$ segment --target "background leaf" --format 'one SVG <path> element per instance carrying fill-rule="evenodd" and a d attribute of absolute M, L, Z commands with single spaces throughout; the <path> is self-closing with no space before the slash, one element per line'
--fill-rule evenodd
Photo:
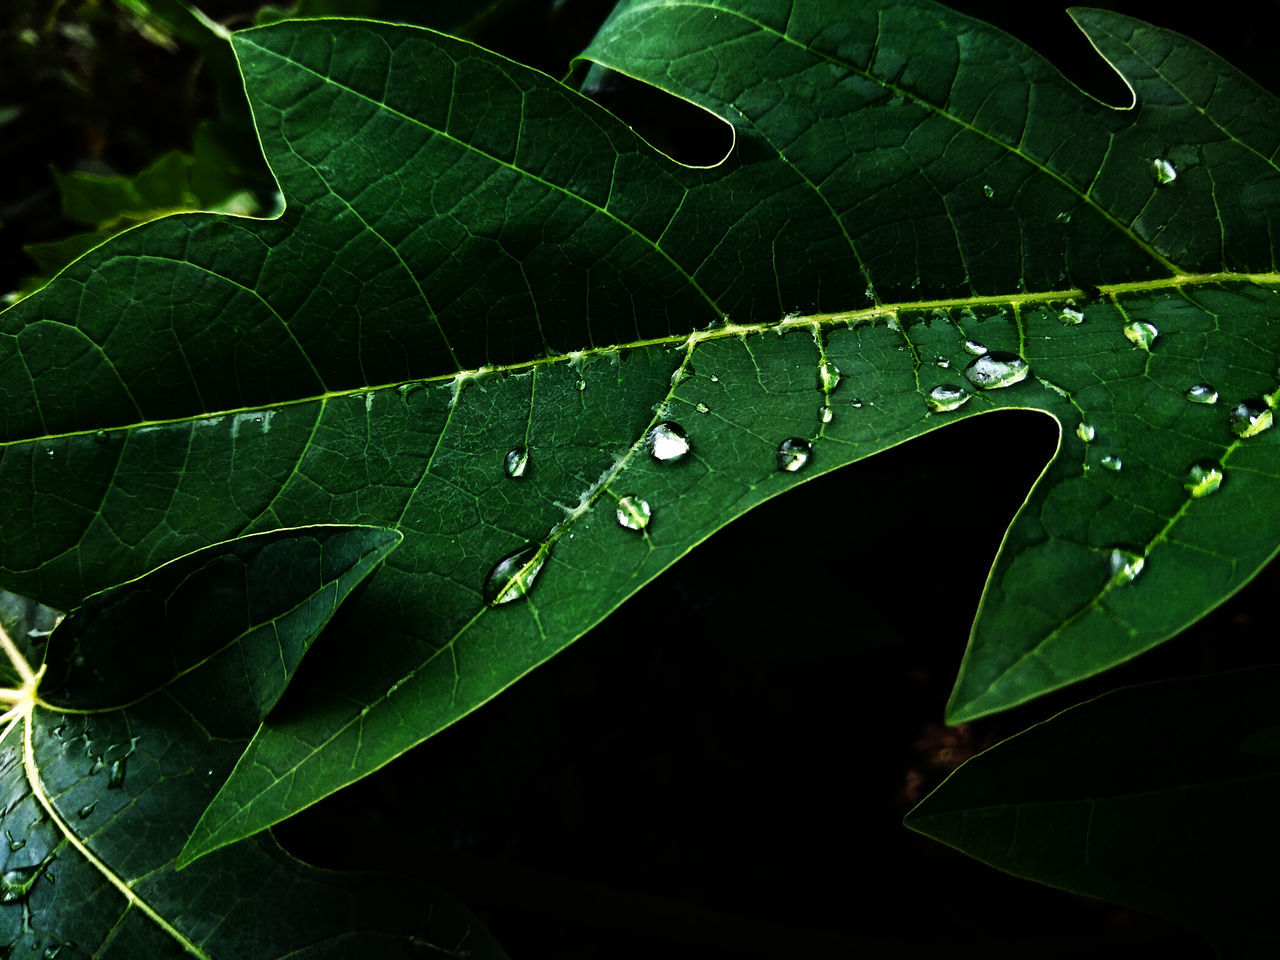
<path fill-rule="evenodd" d="M 1240 742 L 1262 728 L 1274 729 L 1280 706 L 1280 667 L 1265 668 L 1126 688 L 1072 708 L 968 761 L 908 815 L 906 825 L 999 869 L 1082 894 L 1132 906 L 1169 917 L 1204 934 L 1225 957 L 1268 957 L 1280 947 L 1273 925 L 1274 884 L 1269 879 L 1280 850 L 1280 834 L 1272 814 L 1280 797 L 1280 769 L 1274 755 L 1264 758 L 1244 752 Z"/>
<path fill-rule="evenodd" d="M 709 171 L 672 164 L 611 117 L 544 76 L 426 31 L 355 22 L 297 22 L 243 32 L 234 39 L 264 145 L 289 204 L 278 222 L 180 216 L 129 232 L 74 266 L 54 288 L 4 314 L 5 477 L 36 504 L 6 520 L 0 556 L 16 587 L 54 604 L 198 544 L 248 530 L 320 521 L 395 524 L 407 539 L 309 663 L 297 698 L 286 698 L 197 832 L 191 855 L 254 832 L 368 772 L 488 699 L 586 630 L 724 522 L 800 481 L 962 418 L 1002 407 L 1042 409 L 1065 425 L 1063 444 L 1000 552 L 952 708 L 953 720 L 997 710 L 1096 672 L 1155 645 L 1243 584 L 1276 549 L 1275 434 L 1234 435 L 1227 408 L 1276 392 L 1269 161 L 1276 103 L 1206 51 L 1166 32 L 1102 13 L 1081 20 L 1137 88 L 1143 108 L 1120 114 L 1081 94 L 1035 54 L 996 31 L 928 4 L 815 4 L 792 16 L 772 5 L 630 5 L 621 6 L 588 55 L 701 102 L 734 124 L 738 141 L 728 161 Z M 486 607 L 490 570 L 517 553 L 516 575 L 538 579 L 521 602 Z M 663 420 L 682 424 L 690 454 L 662 463 L 649 454 L 648 432 Z M 1224 472 L 1222 491 L 1196 498 L 1186 487 L 1187 468 L 1204 460 Z M 979 374 L 1003 353 L 1029 364 L 1029 376 L 983 379 Z M 812 447 L 799 472 L 779 471 L 779 445 L 794 438 Z M 650 505 L 648 526 L 614 519 L 624 497 Z M 933 389 L 955 385 L 966 402 L 953 412 L 931 409 Z M 807 531 L 788 531 L 764 550 L 802 549 Z M 1210 382 L 1221 403 L 1189 403 L 1185 390 Z M 519 477 L 504 476 L 504 461 L 518 447 L 530 454 Z M 372 645 L 357 663 L 339 653 L 357 635 Z M 946 570 L 922 556 L 920 588 Z M 989 450 L 990 470 L 1015 452 Z"/>

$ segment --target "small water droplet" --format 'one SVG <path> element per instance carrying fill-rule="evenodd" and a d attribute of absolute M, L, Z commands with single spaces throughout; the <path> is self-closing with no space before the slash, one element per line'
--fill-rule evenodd
<path fill-rule="evenodd" d="M 1015 354 L 998 351 L 992 351 L 977 357 L 965 368 L 964 374 L 969 381 L 981 389 L 986 390 L 1008 387 L 1020 382 L 1028 376 L 1030 368 L 1026 361 Z"/>
<path fill-rule="evenodd" d="M 127 757 L 122 757 L 113 761 L 110 766 L 109 777 L 107 785 L 108 789 L 119 789 L 123 787 L 126 773 L 126 767 Z"/>
<path fill-rule="evenodd" d="M 779 445 L 776 456 L 779 470 L 785 472 L 796 472 L 804 468 L 811 458 L 812 452 L 812 446 L 808 441 L 800 438 L 788 438 Z"/>
<path fill-rule="evenodd" d="M 841 378 L 840 370 L 834 362 L 827 360 L 820 364 L 819 369 L 819 378 L 820 388 L 825 393 L 829 394 L 837 388 L 840 382 Z"/>
<path fill-rule="evenodd" d="M 576 384 L 577 389 L 584 392 L 587 386 L 585 379 L 579 379 Z"/>
<path fill-rule="evenodd" d="M 0 904 L 7 904 L 19 902 L 26 898 L 39 875 L 43 865 L 37 865 L 12 869 L 0 874 Z"/>
<path fill-rule="evenodd" d="M 1066 325 L 1077 325 L 1083 322 L 1085 318 L 1083 311 L 1071 306 L 1063 308 L 1059 314 L 1059 320 Z"/>
<path fill-rule="evenodd" d="M 81 819 L 87 819 L 94 811 L 96 807 L 96 801 L 84 805 L 77 810 L 77 816 Z"/>
<path fill-rule="evenodd" d="M 1093 426 L 1082 421 L 1078 425 L 1076 429 L 1076 433 L 1080 440 L 1085 443 L 1090 443 L 1095 439 L 1096 431 Z"/>
<path fill-rule="evenodd" d="M 963 347 L 966 352 L 973 355 L 978 356 L 982 355 L 988 352 L 986 346 L 976 341 L 970 339 L 965 341 Z"/>
<path fill-rule="evenodd" d="M 1189 387 L 1185 393 L 1185 396 L 1188 401 L 1201 404 L 1213 404 L 1217 402 L 1219 395 L 1217 391 L 1211 386 L 1207 384 L 1201 383 Z"/>
<path fill-rule="evenodd" d="M 1071 222 L 1072 216 L 1070 212 L 1066 211 L 1061 211 L 1056 215 L 1055 220 L 1057 223 L 1068 224 Z"/>
<path fill-rule="evenodd" d="M 712 374 L 709 378 L 712 383 L 718 383 L 719 379 L 717 375 Z"/>
<path fill-rule="evenodd" d="M 982 189 L 984 196 L 988 199 L 992 199 L 995 195 L 995 191 L 994 187 L 988 184 L 984 184 Z"/>
<path fill-rule="evenodd" d="M 1112 586 L 1121 586 L 1130 584 L 1140 575 L 1145 565 L 1145 558 L 1140 554 L 1124 548 L 1116 547 L 1111 550 L 1108 559 Z"/>
<path fill-rule="evenodd" d="M 529 459 L 528 450 L 523 446 L 515 446 L 504 457 L 504 470 L 507 477 L 515 479 L 523 477 L 528 469 Z"/>
<path fill-rule="evenodd" d="M 1164 186 L 1172 184 L 1177 179 L 1177 171 L 1173 163 L 1165 158 L 1155 158 L 1151 163 L 1151 171 L 1157 185 Z"/>
<path fill-rule="evenodd" d="M 823 406 L 818 409 L 820 421 L 824 424 L 830 423 L 834 417 L 834 412 L 830 406 Z"/>
<path fill-rule="evenodd" d="M 42 960 L 55 960 L 61 953 L 63 946 L 62 944 L 51 944 L 46 947 L 42 953 Z"/>
<path fill-rule="evenodd" d="M 1274 421 L 1274 415 L 1268 404 L 1261 398 L 1245 399 L 1229 412 L 1229 421 L 1232 432 L 1240 438 L 1250 438 L 1270 428 Z"/>
<path fill-rule="evenodd" d="M 862 408 L 864 402 L 857 398 L 853 398 L 851 401 L 851 406 L 855 408 Z"/>
<path fill-rule="evenodd" d="M 645 439 L 646 446 L 651 456 L 657 461 L 668 462 L 678 460 L 687 454 L 690 448 L 690 444 L 686 431 L 678 424 L 668 421 L 663 421 L 652 427 L 648 432 Z"/>
<path fill-rule="evenodd" d="M 1101 466 L 1106 469 L 1114 472 L 1118 472 L 1122 470 L 1123 464 L 1121 458 L 1116 455 L 1109 454 L 1103 456 L 1100 461 Z"/>
<path fill-rule="evenodd" d="M 101 772 L 105 765 L 103 758 L 100 756 L 95 756 L 92 761 L 88 773 L 90 776 L 95 775 Z"/>
<path fill-rule="evenodd" d="M 645 529 L 649 524 L 652 514 L 650 505 L 643 499 L 633 496 L 624 496 L 619 499 L 616 511 L 616 517 L 619 525 L 627 529 L 638 531 Z"/>
<path fill-rule="evenodd" d="M 1141 321 L 1136 321 L 1128 324 L 1123 328 L 1125 337 L 1142 350 L 1149 351 L 1159 334 L 1158 330 L 1152 323 Z"/>
<path fill-rule="evenodd" d="M 95 432 L 94 437 L 95 442 L 104 443 L 109 440 L 109 434 L 104 430 L 99 430 Z"/>
<path fill-rule="evenodd" d="M 958 385 L 945 384 L 933 387 L 926 399 L 931 410 L 938 413 L 953 411 L 964 405 L 971 398 L 971 394 Z"/>
<path fill-rule="evenodd" d="M 1223 473 L 1219 463 L 1208 460 L 1193 463 L 1188 469 L 1185 489 L 1192 498 L 1199 499 L 1216 492 L 1220 487 L 1223 481 Z"/>
<path fill-rule="evenodd" d="M 545 562 L 546 552 L 537 544 L 530 543 L 500 559 L 491 569 L 485 579 L 482 592 L 486 603 L 494 607 L 521 598 L 528 593 Z"/>
<path fill-rule="evenodd" d="M 6 830 L 5 835 L 8 845 L 9 852 L 15 852 L 19 851 L 25 847 L 27 840 L 14 837 L 11 832 Z"/>
<path fill-rule="evenodd" d="M 696 411 L 701 414 L 706 414 L 710 412 L 710 408 L 704 403 L 699 402 L 695 407 Z"/>

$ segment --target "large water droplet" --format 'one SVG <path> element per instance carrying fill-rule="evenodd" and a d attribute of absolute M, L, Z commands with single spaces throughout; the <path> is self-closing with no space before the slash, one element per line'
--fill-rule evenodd
<path fill-rule="evenodd" d="M 1193 464 L 1188 468 L 1185 489 L 1191 497 L 1197 499 L 1210 495 L 1219 489 L 1223 481 L 1223 474 L 1220 464 L 1213 461 L 1205 460 Z"/>
<path fill-rule="evenodd" d="M 1122 460 L 1118 455 L 1108 454 L 1101 458 L 1100 463 L 1102 467 L 1111 471 L 1116 472 L 1121 471 L 1123 466 Z"/>
<path fill-rule="evenodd" d="M 1125 325 L 1123 329 L 1127 339 L 1143 350 L 1149 351 L 1159 334 L 1158 330 L 1152 323 L 1141 321 L 1135 321 Z"/>
<path fill-rule="evenodd" d="M 1232 432 L 1240 438 L 1252 437 L 1270 428 L 1274 421 L 1274 414 L 1265 401 L 1259 398 L 1244 400 L 1229 412 L 1229 422 Z"/>
<path fill-rule="evenodd" d="M 1213 404 L 1217 402 L 1219 395 L 1217 391 L 1211 386 L 1207 384 L 1201 383 L 1189 387 L 1185 393 L 1185 396 L 1188 401 L 1201 404 Z"/>
<path fill-rule="evenodd" d="M 1157 184 L 1161 186 L 1171 185 L 1176 179 L 1178 174 L 1174 164 L 1169 160 L 1163 157 L 1154 159 L 1151 163 L 1152 174 Z"/>
<path fill-rule="evenodd" d="M 1066 325 L 1077 325 L 1083 322 L 1085 318 L 1083 312 L 1071 306 L 1068 306 L 1063 308 L 1059 315 L 1060 322 Z"/>
<path fill-rule="evenodd" d="M 39 875 L 43 865 L 30 866 L 12 869 L 0 874 L 0 904 L 7 904 L 19 902 L 26 898 Z"/>
<path fill-rule="evenodd" d="M 526 595 L 532 586 L 546 559 L 546 553 L 540 545 L 531 543 L 505 556 L 497 562 L 489 572 L 483 586 L 483 595 L 486 603 L 494 606 L 510 602 Z"/>
<path fill-rule="evenodd" d="M 964 374 L 969 381 L 981 389 L 986 390 L 1008 387 L 1020 382 L 1028 376 L 1030 368 L 1026 361 L 1015 354 L 999 351 L 992 351 L 977 357 L 965 368 Z"/>
<path fill-rule="evenodd" d="M 820 388 L 826 393 L 832 393 L 838 386 L 841 379 L 841 375 L 838 367 L 834 362 L 827 360 L 820 364 L 819 369 L 819 376 Z"/>
<path fill-rule="evenodd" d="M 528 450 L 523 446 L 516 446 L 507 453 L 504 460 L 504 471 L 509 478 L 520 478 L 524 476 L 528 468 L 529 460 Z"/>
<path fill-rule="evenodd" d="M 968 353 L 972 355 L 979 356 L 987 353 L 987 347 L 979 342 L 969 339 L 964 342 L 963 349 Z"/>
<path fill-rule="evenodd" d="M 1096 438 L 1096 430 L 1093 426 L 1082 421 L 1078 425 L 1076 429 L 1076 434 L 1083 443 L 1090 443 Z"/>
<path fill-rule="evenodd" d="M 799 438 L 788 438 L 779 445 L 777 452 L 777 463 L 779 471 L 790 472 L 796 472 L 804 468 L 811 458 L 812 452 L 811 444 L 806 440 Z"/>
<path fill-rule="evenodd" d="M 678 424 L 668 421 L 657 423 L 648 432 L 645 439 L 647 450 L 656 461 L 667 462 L 678 460 L 688 453 L 690 445 L 686 431 Z"/>
<path fill-rule="evenodd" d="M 118 789 L 122 788 L 125 781 L 127 757 L 122 757 L 113 761 L 110 766 L 109 777 L 107 785 L 108 789 Z"/>
<path fill-rule="evenodd" d="M 946 384 L 933 387 L 926 398 L 929 408 L 935 412 L 947 412 L 955 410 L 962 406 L 971 398 L 971 394 L 958 385 Z"/>
<path fill-rule="evenodd" d="M 616 515 L 619 525 L 627 529 L 638 531 L 645 529 L 649 524 L 652 514 L 650 505 L 643 499 L 633 496 L 625 496 L 620 498 L 617 504 Z"/>
<path fill-rule="evenodd" d="M 1145 558 L 1140 554 L 1124 548 L 1117 547 L 1111 550 L 1108 559 L 1108 563 L 1111 576 L 1110 584 L 1114 586 L 1122 586 L 1132 583 L 1141 573 L 1145 565 Z"/>

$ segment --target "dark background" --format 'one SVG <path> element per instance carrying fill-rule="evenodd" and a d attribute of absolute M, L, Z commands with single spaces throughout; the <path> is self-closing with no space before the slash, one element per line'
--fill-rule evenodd
<path fill-rule="evenodd" d="M 1088 696 L 1118 685 L 1268 661 L 1278 624 L 1274 567 L 1186 634 L 1108 675 L 1002 716 L 948 729 L 941 717 L 989 566 L 1007 524 L 1057 443 L 1053 421 L 1031 413 L 997 413 L 969 420 L 808 484 L 736 521 L 623 606 L 606 623 L 476 713 L 379 772 L 302 813 L 276 830 L 284 845 L 321 866 L 402 871 L 426 877 L 473 908 L 515 958 L 998 957 L 1212 957 L 1199 938 L 1167 922 L 1002 875 L 902 828 L 908 807 L 972 753 Z M 0 108 L 22 108 L 0 126 L 0 292 L 37 271 L 20 246 L 82 230 L 62 216 L 50 167 L 133 174 L 169 149 L 190 149 L 193 126 L 216 111 L 211 81 L 189 51 L 153 43 L 111 2 L 18 2 L 0 12 Z M 1209 45 L 1272 90 L 1280 90 L 1280 6 L 1228 3 L 1206 9 L 1133 2 L 1097 4 L 1179 30 Z M 478 42 L 560 77 L 612 5 L 609 0 L 520 1 L 475 34 Z M 1042 52 L 1084 88 L 1110 103 L 1127 102 L 1127 92 L 1057 5 L 971 1 L 950 6 L 994 22 Z M 685 160 L 705 159 L 723 148 L 723 129 L 640 90 L 622 88 L 609 103 L 654 142 Z M 424 20 L 433 3 L 368 2 L 385 16 Z M 203 3 L 215 19 L 251 12 L 257 3 Z M 992 472 L 986 450 L 1026 448 Z"/>

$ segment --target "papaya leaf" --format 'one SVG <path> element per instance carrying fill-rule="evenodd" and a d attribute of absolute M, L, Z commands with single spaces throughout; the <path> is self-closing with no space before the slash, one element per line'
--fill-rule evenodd
<path fill-rule="evenodd" d="M 0 744 L 0 774 L 5 788 L 0 903 L 25 906 L 0 909 L 0 939 L 16 956 L 173 957 L 395 956 L 420 957 L 502 956 L 462 909 L 422 885 L 387 876 L 336 874 L 312 868 L 286 855 L 267 834 L 227 848 L 179 874 L 173 864 L 194 823 L 279 694 L 303 653 L 344 597 L 400 542 L 398 532 L 376 528 L 331 526 L 284 530 L 237 539 L 184 556 L 132 581 L 90 597 L 52 631 L 44 664 L 35 672 L 17 645 L 5 638 L 9 659 L 26 682 L 4 694 L 9 707 Z"/>
<path fill-rule="evenodd" d="M 1 480 L 12 491 L 0 551 L 6 586 L 57 607 L 204 544 L 257 530 L 317 522 L 393 525 L 406 537 L 307 662 L 306 681 L 264 725 L 193 833 L 182 863 L 267 827 L 374 769 L 474 709 L 597 623 L 680 556 L 741 513 L 807 479 L 970 416 L 1001 408 L 1040 409 L 1061 426 L 1061 445 L 1006 536 L 985 592 L 948 715 L 956 721 L 1000 710 L 1107 669 L 1160 643 L 1238 589 L 1274 554 L 1280 535 L 1280 474 L 1270 405 L 1277 393 L 1276 268 L 1280 103 L 1212 54 L 1181 36 L 1102 11 L 1077 11 L 1076 21 L 1134 90 L 1134 105 L 1112 109 L 1077 90 L 1036 53 L 992 28 L 928 2 L 622 2 L 584 56 L 701 105 L 734 128 L 734 149 L 712 169 L 675 164 L 598 106 L 544 75 L 429 30 L 359 21 L 289 21 L 232 35 L 262 145 L 287 205 L 273 222 L 204 214 L 172 216 L 121 234 L 0 317 Z M 1014 444 L 985 452 L 991 471 L 1019 453 Z"/>
<path fill-rule="evenodd" d="M 1251 754 L 1240 745 L 1258 731 L 1268 731 L 1272 743 L 1280 711 L 1280 667 L 1264 668 L 1125 688 L 1079 705 L 999 744 L 965 763 L 906 817 L 907 826 L 1006 872 L 1169 917 L 1200 932 L 1226 957 L 1270 957 L 1280 949 L 1274 922 L 1274 884 L 1268 881 L 1280 852 L 1280 835 L 1273 813 L 1280 800 L 1280 763 L 1274 753 Z"/>

